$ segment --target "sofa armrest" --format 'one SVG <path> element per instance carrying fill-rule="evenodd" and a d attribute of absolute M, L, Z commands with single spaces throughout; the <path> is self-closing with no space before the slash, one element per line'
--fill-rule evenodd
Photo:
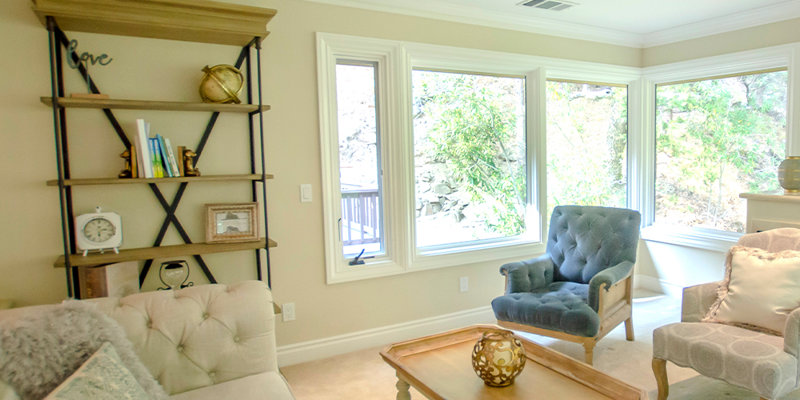
<path fill-rule="evenodd" d="M 507 263 L 500 267 L 500 273 L 506 277 L 506 283 L 505 294 L 524 292 L 528 292 L 545 287 L 553 281 L 554 266 L 549 254 L 544 254 L 538 257 L 522 261 Z"/>
<path fill-rule="evenodd" d="M 717 281 L 688 287 L 684 288 L 682 298 L 681 322 L 699 322 L 703 319 L 710 308 L 717 298 L 717 288 L 721 282 Z"/>
<path fill-rule="evenodd" d="M 800 350 L 800 308 L 799 308 L 792 311 L 789 315 L 786 321 L 784 331 L 784 351 L 798 358 L 798 364 L 800 367 L 800 357 L 798 353 Z"/>
<path fill-rule="evenodd" d="M 589 283 L 588 298 L 589 306 L 596 311 L 598 311 L 599 303 L 599 298 L 601 294 L 601 290 L 607 291 L 609 288 L 618 282 L 630 276 L 633 270 L 633 263 L 629 261 L 624 261 L 612 267 L 604 269 L 596 274 L 590 279 Z"/>

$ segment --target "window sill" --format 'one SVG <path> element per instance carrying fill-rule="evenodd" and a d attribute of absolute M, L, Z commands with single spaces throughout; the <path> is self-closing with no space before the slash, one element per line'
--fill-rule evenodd
<path fill-rule="evenodd" d="M 734 245 L 742 235 L 741 233 L 720 231 L 716 230 L 696 228 L 687 228 L 656 226 L 650 226 L 642 229 L 641 238 L 646 241 L 663 243 L 724 253 Z"/>
<path fill-rule="evenodd" d="M 433 253 L 417 254 L 409 265 L 404 266 L 396 263 L 387 258 L 375 260 L 365 260 L 365 264 L 354 266 L 341 267 L 338 271 L 329 271 L 326 281 L 327 285 L 400 275 L 421 271 L 470 264 L 496 262 L 496 267 L 509 260 L 532 258 L 544 252 L 544 243 L 519 240 L 495 243 L 494 245 L 481 248 L 474 248 L 470 250 L 460 249 L 452 249 L 448 251 L 440 251 Z"/>

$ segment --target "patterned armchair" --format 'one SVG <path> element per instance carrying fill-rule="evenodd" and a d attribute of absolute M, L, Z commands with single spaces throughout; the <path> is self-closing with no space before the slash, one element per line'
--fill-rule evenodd
<path fill-rule="evenodd" d="M 762 329 L 702 321 L 718 297 L 718 288 L 722 282 L 713 282 L 685 288 L 683 292 L 681 322 L 658 327 L 653 333 L 653 355 L 652 366 L 658 385 L 658 400 L 664 400 L 668 397 L 669 387 L 666 371 L 666 360 L 680 366 L 692 368 L 701 374 L 752 390 L 760 395 L 762 399 L 773 399 L 800 388 L 800 308 L 783 310 L 787 315 L 783 335 L 764 333 Z M 742 236 L 737 244 L 745 247 L 762 249 L 772 253 L 788 250 L 800 250 L 800 229 L 782 228 Z"/>
<path fill-rule="evenodd" d="M 586 362 L 592 364 L 594 344 L 624 320 L 627 340 L 634 340 L 631 314 L 632 276 L 639 236 L 640 214 L 635 210 L 588 206 L 556 206 L 551 218 L 545 255 L 528 260 L 501 265 L 500 271 L 506 278 L 505 294 L 491 301 L 498 325 L 511 329 L 520 330 L 583 344 Z"/>

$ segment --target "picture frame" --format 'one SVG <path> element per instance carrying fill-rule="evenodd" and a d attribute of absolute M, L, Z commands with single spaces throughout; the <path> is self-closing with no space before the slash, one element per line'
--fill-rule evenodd
<path fill-rule="evenodd" d="M 242 203 L 206 204 L 206 243 L 242 242 L 255 241 L 259 240 L 258 213 L 258 202 Z"/>

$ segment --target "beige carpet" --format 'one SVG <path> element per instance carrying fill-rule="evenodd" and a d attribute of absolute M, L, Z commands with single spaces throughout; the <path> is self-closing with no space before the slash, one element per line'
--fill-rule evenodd
<path fill-rule="evenodd" d="M 379 355 L 380 348 L 372 348 L 325 359 L 281 368 L 298 400 L 394 399 L 396 394 L 394 370 L 382 361 Z M 636 341 L 626 342 L 624 329 L 621 325 L 597 344 L 594 355 L 594 367 L 608 374 L 647 391 L 652 399 L 656 398 L 656 383 L 651 370 L 652 348 L 652 331 L 659 326 L 680 320 L 680 300 L 647 292 L 637 292 L 634 307 L 634 322 Z M 759 399 L 754 393 L 722 382 L 700 376 L 691 369 L 681 368 L 668 362 L 668 373 L 670 384 L 670 399 Z M 583 361 L 583 349 L 581 345 L 528 334 L 520 333 L 536 342 Z M 422 395 L 411 388 L 412 399 L 425 399 Z M 800 399 L 800 395 L 796 392 L 783 399 Z"/>

